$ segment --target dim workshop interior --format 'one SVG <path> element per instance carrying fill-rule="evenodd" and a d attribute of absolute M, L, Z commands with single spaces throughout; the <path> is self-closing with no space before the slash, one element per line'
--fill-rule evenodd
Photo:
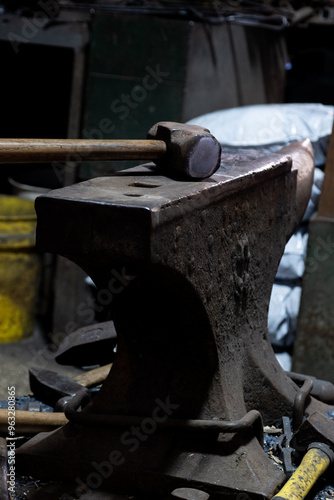
<path fill-rule="evenodd" d="M 0 157 L 0 500 L 226 500 L 328 500 L 334 498 L 334 67 L 334 5 L 332 0 L 207 0 L 0 0 L 1 96 Z"/>

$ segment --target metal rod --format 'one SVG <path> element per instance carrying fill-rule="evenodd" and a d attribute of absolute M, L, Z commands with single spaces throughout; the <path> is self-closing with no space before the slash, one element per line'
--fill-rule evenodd
<path fill-rule="evenodd" d="M 302 423 L 306 405 L 306 401 L 310 394 L 312 390 L 313 386 L 313 381 L 310 379 L 305 379 L 303 384 L 296 394 L 294 402 L 293 415 L 293 426 L 296 431 Z"/>
<path fill-rule="evenodd" d="M 260 443 L 263 444 L 263 425 L 261 413 L 256 410 L 251 410 L 239 420 L 235 421 L 181 419 L 169 418 L 162 422 L 157 422 L 157 426 L 162 429 L 173 429 L 195 431 L 226 433 L 230 433 L 241 432 L 254 427 L 254 432 Z M 84 406 L 89 399 L 84 391 L 79 391 L 67 404 L 64 411 L 65 415 L 68 420 L 79 424 L 86 425 L 121 427 L 126 427 L 134 425 L 140 425 L 146 417 L 142 416 L 105 414 L 96 414 L 77 411 L 80 406 Z"/>
<path fill-rule="evenodd" d="M 146 139 L 148 140 L 101 140 L 79 139 L 0 139 L 0 163 L 22 163 L 45 162 L 68 162 L 128 160 L 155 160 L 161 158 L 166 152 L 167 149 L 165 141 Z"/>

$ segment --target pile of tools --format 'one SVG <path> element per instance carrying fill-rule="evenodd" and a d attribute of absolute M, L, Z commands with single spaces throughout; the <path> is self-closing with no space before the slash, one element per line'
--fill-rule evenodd
<path fill-rule="evenodd" d="M 33 435 L 39 432 L 51 430 L 67 423 L 68 421 L 63 412 L 68 401 L 80 391 L 86 388 L 90 392 L 92 397 L 104 381 L 111 370 L 112 363 L 104 364 L 107 352 L 109 360 L 113 360 L 117 341 L 116 333 L 112 320 L 104 323 L 94 324 L 90 326 L 81 328 L 69 335 L 60 344 L 55 354 L 55 360 L 61 365 L 71 365 L 79 368 L 88 366 L 101 365 L 89 370 L 86 370 L 72 378 L 61 374 L 56 371 L 33 367 L 29 368 L 28 373 L 31 392 L 33 398 L 24 397 L 16 402 L 16 432 L 20 435 Z M 8 416 L 6 410 L 0 408 L 0 433 L 6 433 L 8 429 Z"/>

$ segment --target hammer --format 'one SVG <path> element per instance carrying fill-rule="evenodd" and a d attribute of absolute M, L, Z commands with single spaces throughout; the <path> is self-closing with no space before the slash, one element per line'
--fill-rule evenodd
<path fill-rule="evenodd" d="M 44 403 L 54 407 L 58 401 L 57 409 L 61 410 L 60 399 L 63 404 L 67 402 L 66 398 L 68 399 L 76 394 L 85 387 L 91 387 L 99 384 L 104 381 L 110 371 L 112 364 L 106 365 L 76 376 L 71 379 L 54 371 L 31 367 L 29 370 L 29 376 L 30 388 L 36 398 Z"/>
<path fill-rule="evenodd" d="M 209 130 L 200 126 L 171 122 L 159 122 L 150 129 L 145 140 L 99 140 L 77 139 L 0 139 L 0 163 L 28 163 L 39 162 L 68 161 L 72 162 L 101 160 L 105 161 L 120 160 L 154 160 L 158 168 L 167 175 L 183 178 L 200 180 L 211 176 L 220 167 L 221 147 L 217 139 L 211 134 Z"/>

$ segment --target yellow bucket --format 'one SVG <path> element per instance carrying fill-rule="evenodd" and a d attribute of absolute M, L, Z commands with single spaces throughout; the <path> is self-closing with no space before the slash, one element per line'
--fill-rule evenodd
<path fill-rule="evenodd" d="M 33 201 L 9 195 L 0 195 L 0 342 L 14 342 L 30 336 L 33 332 L 40 266 L 40 260 L 35 248 L 36 218 Z"/>

